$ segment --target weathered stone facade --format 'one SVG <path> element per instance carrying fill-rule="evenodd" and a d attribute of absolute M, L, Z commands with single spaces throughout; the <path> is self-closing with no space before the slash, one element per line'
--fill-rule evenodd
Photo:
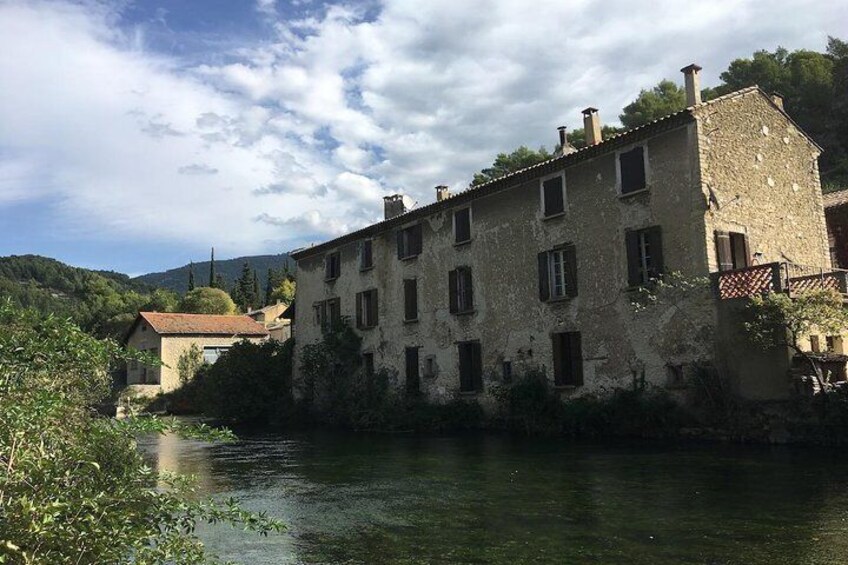
<path fill-rule="evenodd" d="M 406 348 L 418 348 L 420 390 L 433 401 L 444 401 L 462 394 L 474 394 L 483 404 L 491 403 L 490 386 L 534 368 L 553 378 L 556 333 L 578 332 L 582 384 L 558 387 L 564 396 L 629 386 L 635 377 L 659 385 L 668 385 L 669 369 L 703 353 L 673 342 L 693 317 L 716 326 L 718 309 L 711 299 L 684 312 L 674 309 L 641 316 L 633 312 L 628 237 L 635 230 L 660 228 L 662 249 L 639 247 L 644 266 L 645 255 L 662 255 L 662 270 L 692 276 L 705 275 L 717 269 L 715 229 L 746 233 L 759 262 L 790 260 L 810 266 L 829 266 L 817 162 L 818 149 L 762 91 L 753 87 L 705 104 L 699 104 L 664 119 L 411 212 L 293 255 L 298 262 L 298 337 L 295 350 L 295 381 L 297 385 L 302 348 L 323 335 L 312 307 L 328 299 L 338 299 L 342 317 L 357 318 L 357 293 L 377 288 L 378 323 L 371 329 L 360 329 L 364 353 L 373 353 L 375 366 L 394 370 L 404 382 Z M 577 295 L 555 300 L 540 300 L 539 254 L 566 244 L 574 246 Z M 460 391 L 458 343 L 477 341 L 482 359 L 482 389 L 471 393 Z M 450 313 L 449 272 L 458 267 L 470 267 L 474 309 L 466 313 Z M 622 195 L 622 154 L 641 146 L 645 159 L 645 188 Z M 543 213 L 543 180 L 564 174 L 564 212 L 546 217 Z M 421 253 L 409 259 L 398 259 L 398 231 L 417 224 L 422 226 Z M 454 212 L 470 207 L 471 241 L 455 244 Z M 417 320 L 405 322 L 404 279 L 417 280 Z M 359 250 L 364 240 L 372 240 L 373 268 L 360 269 Z M 340 252 L 338 276 L 326 282 L 325 259 L 333 252 Z"/>

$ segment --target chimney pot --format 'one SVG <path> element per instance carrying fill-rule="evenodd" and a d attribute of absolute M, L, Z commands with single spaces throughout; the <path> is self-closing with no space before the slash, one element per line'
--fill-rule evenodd
<path fill-rule="evenodd" d="M 444 185 L 440 185 L 435 187 L 436 191 L 436 195 L 437 203 L 447 199 L 451 197 L 449 187 Z"/>
<path fill-rule="evenodd" d="M 681 69 L 685 79 L 686 103 L 688 108 L 701 104 L 701 94 L 699 73 L 703 68 L 694 63 L 693 63 Z"/>
<path fill-rule="evenodd" d="M 575 152 L 576 150 L 569 142 L 567 138 L 567 126 L 560 126 L 557 128 L 559 135 L 560 155 L 566 155 Z"/>
<path fill-rule="evenodd" d="M 597 108 L 589 107 L 582 111 L 584 122 L 584 127 L 586 142 L 587 146 L 597 145 L 602 141 L 600 121 Z"/>
<path fill-rule="evenodd" d="M 784 104 L 784 99 L 782 95 L 778 92 L 772 92 L 771 97 L 772 102 L 781 110 L 785 111 Z"/>
<path fill-rule="evenodd" d="M 401 215 L 407 211 L 403 199 L 403 195 L 399 194 L 384 196 L 384 219 L 388 220 Z"/>

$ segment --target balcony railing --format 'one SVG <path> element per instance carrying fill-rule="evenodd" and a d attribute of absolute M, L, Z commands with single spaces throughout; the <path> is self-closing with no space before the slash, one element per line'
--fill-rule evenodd
<path fill-rule="evenodd" d="M 813 289 L 831 289 L 848 296 L 848 270 L 827 270 L 785 262 L 776 262 L 728 271 L 717 272 L 712 275 L 714 288 L 718 298 L 723 300 L 727 299 L 744 298 L 776 292 L 787 292 L 791 297 Z"/>

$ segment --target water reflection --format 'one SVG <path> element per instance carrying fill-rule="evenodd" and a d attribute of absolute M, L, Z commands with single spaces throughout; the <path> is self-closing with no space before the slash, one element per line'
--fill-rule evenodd
<path fill-rule="evenodd" d="M 197 475 L 204 492 L 241 498 L 249 509 L 266 511 L 290 525 L 286 534 L 262 538 L 218 526 L 201 528 L 201 536 L 218 556 L 248 564 L 293 563 L 617 563 L 840 563 L 848 561 L 848 496 L 843 486 L 848 459 L 831 452 L 797 449 L 731 446 L 583 446 L 559 441 L 491 436 L 435 437 L 311 433 L 298 435 L 246 437 L 234 445 L 211 445 L 168 437 L 146 439 L 143 447 L 159 468 Z"/>

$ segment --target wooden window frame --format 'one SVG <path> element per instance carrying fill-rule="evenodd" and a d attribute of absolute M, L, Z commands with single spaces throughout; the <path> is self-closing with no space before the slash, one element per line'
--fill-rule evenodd
<path fill-rule="evenodd" d="M 454 245 L 458 246 L 471 242 L 473 238 L 472 227 L 473 218 L 472 217 L 472 210 L 470 206 L 455 210 L 452 215 L 454 240 Z M 467 221 L 468 227 L 467 232 L 467 238 L 460 240 L 459 223 L 457 220 L 458 215 L 463 212 L 467 212 Z"/>
<path fill-rule="evenodd" d="M 325 259 L 325 282 L 331 282 L 336 280 L 340 277 L 341 267 L 341 252 L 337 250 L 326 254 Z"/>
<path fill-rule="evenodd" d="M 471 267 L 465 266 L 460 266 L 449 272 L 449 312 L 458 315 L 474 313 L 474 304 L 473 275 Z"/>
<path fill-rule="evenodd" d="M 648 146 L 644 143 L 639 143 L 620 150 L 616 151 L 615 155 L 616 177 L 616 189 L 619 196 L 624 197 L 645 192 L 650 189 L 650 183 L 651 175 L 648 152 Z M 640 188 L 624 192 L 623 189 L 624 184 L 623 173 L 621 165 L 621 157 L 641 147 L 642 149 L 642 154 L 644 177 L 644 186 Z"/>
<path fill-rule="evenodd" d="M 482 371 L 482 351 L 480 342 L 476 340 L 457 342 L 458 365 L 458 369 L 460 385 L 460 393 L 467 394 L 475 394 L 483 392 Z"/>
<path fill-rule="evenodd" d="M 417 223 L 398 230 L 397 233 L 397 254 L 399 260 L 409 260 L 417 257 L 423 252 L 423 227 L 421 223 Z"/>
<path fill-rule="evenodd" d="M 567 209 L 568 204 L 567 201 L 566 178 L 564 170 L 542 177 L 539 182 L 540 204 L 541 215 L 543 219 L 555 218 L 564 215 Z M 561 178 L 561 193 L 562 209 L 554 212 L 549 213 L 546 204 L 545 183 L 556 178 Z"/>
<path fill-rule="evenodd" d="M 403 280 L 404 323 L 418 322 L 419 318 L 418 290 L 417 278 L 408 278 Z M 414 309 L 414 316 L 410 317 L 410 316 L 410 315 Z"/>
<path fill-rule="evenodd" d="M 373 239 L 365 239 L 360 243 L 359 254 L 359 270 L 362 271 L 372 270 L 374 266 L 373 259 Z"/>
<path fill-rule="evenodd" d="M 584 382 L 582 342 L 581 333 L 577 331 L 567 331 L 551 333 L 554 380 L 555 388 L 574 388 L 583 386 Z"/>
<path fill-rule="evenodd" d="M 538 260 L 539 296 L 542 302 L 551 302 L 575 298 L 578 294 L 577 259 L 576 246 L 570 242 L 539 253 Z M 560 253 L 562 257 L 563 277 L 563 294 L 556 294 L 554 290 L 556 280 L 555 263 L 554 259 Z"/>
<path fill-rule="evenodd" d="M 718 268 L 720 272 L 745 268 L 752 265 L 752 259 L 750 253 L 747 234 L 743 232 L 735 232 L 716 230 L 714 233 L 715 238 L 716 260 Z"/>
<path fill-rule="evenodd" d="M 379 322 L 379 312 L 378 293 L 376 287 L 357 293 L 356 298 L 356 325 L 358 329 L 370 329 L 376 327 Z"/>
<path fill-rule="evenodd" d="M 627 264 L 628 284 L 629 288 L 636 288 L 650 284 L 651 281 L 661 277 L 665 270 L 662 228 L 656 225 L 639 229 L 625 230 L 625 252 Z"/>

